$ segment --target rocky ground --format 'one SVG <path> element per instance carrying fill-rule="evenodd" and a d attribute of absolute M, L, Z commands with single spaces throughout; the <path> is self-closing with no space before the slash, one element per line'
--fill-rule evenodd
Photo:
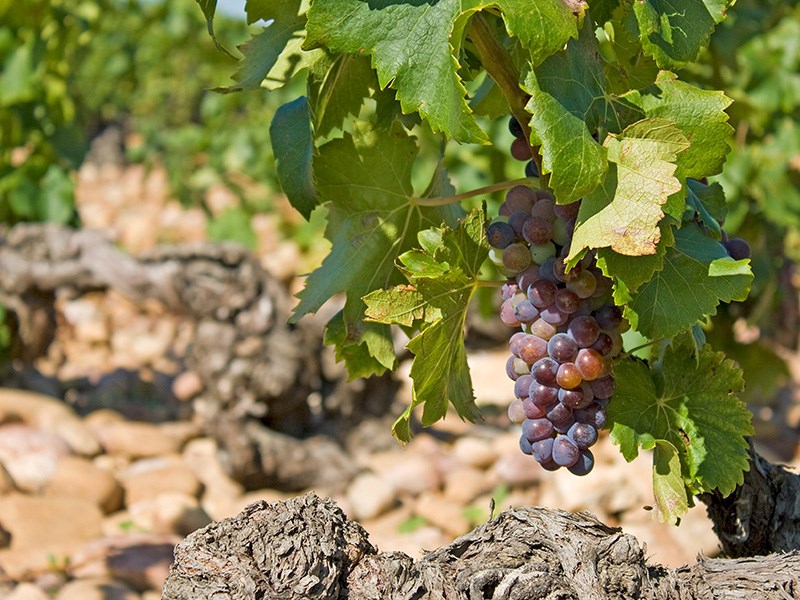
<path fill-rule="evenodd" d="M 246 491 L 226 474 L 224 457 L 191 419 L 191 399 L 198 391 L 199 377 L 184 368 L 181 359 L 194 324 L 167 313 L 158 305 L 135 305 L 113 292 L 59 300 L 59 327 L 56 341 L 38 365 L 40 390 L 56 380 L 69 390 L 65 402 L 40 393 L 0 389 L 0 597 L 17 600 L 80 599 L 148 600 L 158 598 L 172 558 L 172 548 L 182 537 L 201 526 L 236 514 L 255 499 L 282 500 L 291 494 L 269 489 Z M 697 555 L 715 556 L 718 545 L 702 506 L 693 509 L 677 529 L 652 521 L 649 456 L 627 465 L 606 435 L 596 449 L 597 465 L 591 474 L 580 479 L 564 471 L 546 473 L 518 450 L 518 431 L 502 417 L 511 391 L 504 374 L 505 348 L 472 351 L 470 357 L 478 401 L 492 418 L 477 426 L 452 418 L 416 436 L 406 448 L 386 443 L 382 452 L 353 451 L 352 459 L 361 471 L 335 499 L 348 515 L 362 523 L 380 550 L 400 550 L 414 556 L 446 544 L 488 518 L 492 498 L 498 511 L 511 506 L 538 505 L 591 512 L 642 540 L 652 561 L 674 566 L 695 562 Z M 206 215 L 197 209 L 185 210 L 167 197 L 163 173 L 111 166 L 83 168 L 79 189 L 81 217 L 86 225 L 101 228 L 134 253 L 161 243 L 204 239 Z M 295 243 L 280 239 L 279 216 L 258 216 L 254 223 L 263 264 L 296 289 L 294 275 L 309 268 Z M 797 443 L 798 424 L 787 424 L 781 455 L 800 467 Z M 222 189 L 210 194 L 211 211 L 221 211 L 233 201 Z M 391 435 L 388 426 L 365 423 L 366 435 Z M 796 406 L 792 388 L 783 397 Z"/>

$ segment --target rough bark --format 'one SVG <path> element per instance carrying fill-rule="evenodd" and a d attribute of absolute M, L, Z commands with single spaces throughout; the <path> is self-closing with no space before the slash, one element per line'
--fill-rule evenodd
<path fill-rule="evenodd" d="M 231 472 L 249 488 L 272 487 L 296 491 L 314 486 L 344 486 L 355 473 L 339 442 L 351 424 L 363 416 L 386 414 L 394 394 L 390 378 L 351 382 L 323 344 L 321 320 L 306 320 L 298 326 L 288 325 L 290 298 L 282 284 L 268 274 L 249 251 L 235 244 L 191 244 L 161 247 L 146 255 L 135 257 L 120 251 L 98 231 L 69 229 L 49 224 L 23 224 L 0 233 L 0 301 L 16 315 L 21 342 L 15 356 L 29 363 L 45 352 L 55 332 L 54 302 L 57 295 L 76 296 L 90 291 L 114 289 L 134 301 L 156 300 L 174 314 L 190 316 L 196 324 L 194 339 L 184 359 L 186 366 L 200 375 L 204 385 L 193 405 L 196 416 L 221 445 Z M 340 439 L 331 443 L 331 431 Z"/>
<path fill-rule="evenodd" d="M 753 559 L 702 559 L 690 567 L 671 569 L 647 564 L 638 541 L 618 529 L 608 527 L 589 514 L 530 507 L 508 510 L 444 548 L 433 551 L 416 561 L 401 552 L 380 553 L 369 541 L 365 530 L 347 518 L 332 501 L 310 494 L 280 503 L 259 502 L 249 506 L 239 515 L 196 531 L 176 547 L 175 560 L 163 590 L 164 600 L 282 599 L 417 600 L 432 598 L 445 600 L 622 599 L 794 599 L 800 598 L 800 554 L 796 552 Z"/>
<path fill-rule="evenodd" d="M 800 476 L 789 472 L 781 466 L 770 463 L 757 454 L 751 444 L 749 451 L 750 457 L 750 470 L 744 474 L 744 482 L 729 496 L 724 498 L 717 492 L 700 496 L 707 505 L 707 511 L 714 525 L 714 529 L 722 544 L 724 553 L 731 557 L 753 556 L 800 549 Z"/>

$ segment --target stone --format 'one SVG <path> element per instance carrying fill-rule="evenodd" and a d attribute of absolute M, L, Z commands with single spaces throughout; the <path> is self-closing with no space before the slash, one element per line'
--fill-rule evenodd
<path fill-rule="evenodd" d="M 0 425 L 0 460 L 18 489 L 36 494 L 54 475 L 59 459 L 70 452 L 69 447 L 61 438 L 50 432 L 19 423 Z"/>
<path fill-rule="evenodd" d="M 90 501 L 99 506 L 104 513 L 108 514 L 120 508 L 122 504 L 122 488 L 112 474 L 105 470 L 98 467 L 90 460 L 75 456 L 65 456 L 59 460 L 54 474 L 41 493 L 46 496 L 83 498 Z"/>
<path fill-rule="evenodd" d="M 141 596 L 122 583 L 106 578 L 94 578 L 90 579 L 80 579 L 68 582 L 63 586 L 55 596 L 55 600 L 140 600 Z"/>
<path fill-rule="evenodd" d="M 470 522 L 464 515 L 462 507 L 451 502 L 437 494 L 423 494 L 416 501 L 414 505 L 414 513 L 424 518 L 429 522 L 453 537 L 457 537 L 466 533 L 470 530 Z"/>
<path fill-rule="evenodd" d="M 0 422 L 16 418 L 30 426 L 56 435 L 62 439 L 74 453 L 86 456 L 94 456 L 100 452 L 100 447 L 96 439 L 72 409 L 57 398 L 23 390 L 0 388 Z"/>
<path fill-rule="evenodd" d="M 442 477 L 435 464 L 423 456 L 416 454 L 392 452 L 384 452 L 373 456 L 369 462 L 371 469 L 389 484 L 396 494 L 416 496 L 423 492 L 437 490 L 442 484 Z"/>
<path fill-rule="evenodd" d="M 179 441 L 162 432 L 157 425 L 150 423 L 121 421 L 107 423 L 93 427 L 95 434 L 106 452 L 134 458 L 151 457 L 180 452 L 180 445 Z"/>
<path fill-rule="evenodd" d="M 495 473 L 482 471 L 473 467 L 462 467 L 447 473 L 443 494 L 446 499 L 458 505 L 467 504 L 482 494 L 490 492 L 499 483 Z"/>
<path fill-rule="evenodd" d="M 161 457 L 151 459 L 141 460 L 134 463 L 124 472 L 119 475 L 125 494 L 126 505 L 130 505 L 159 495 L 168 492 L 177 492 L 193 497 L 198 497 L 202 490 L 202 484 L 188 466 L 184 464 L 176 457 L 167 458 Z"/>
<path fill-rule="evenodd" d="M 7 494 L 17 489 L 12 477 L 2 462 L 0 460 L 0 496 Z"/>
<path fill-rule="evenodd" d="M 211 518 L 200 505 L 199 500 L 192 496 L 177 492 L 165 492 L 153 497 L 128 504 L 127 511 L 131 519 L 138 527 L 150 532 L 159 533 L 175 533 L 184 536 L 212 522 Z"/>
<path fill-rule="evenodd" d="M 202 427 L 197 423 L 186 421 L 167 421 L 169 422 L 157 423 L 159 430 L 173 440 L 181 449 L 191 440 L 198 437 L 202 434 Z"/>
<path fill-rule="evenodd" d="M 114 578 L 125 582 L 138 591 L 161 589 L 169 573 L 170 566 L 174 560 L 174 544 L 163 543 L 159 544 L 147 544 L 125 547 L 109 556 L 107 562 L 110 573 Z"/>
<path fill-rule="evenodd" d="M 0 596 L 6 600 L 51 600 L 51 598 L 43 589 L 36 585 L 31 583 L 24 582 L 17 585 L 8 595 Z"/>
<path fill-rule="evenodd" d="M 54 562 L 59 563 L 76 547 L 88 540 L 101 535 L 102 512 L 93 502 L 79 498 L 33 497 L 13 494 L 0 499 L 0 526 L 11 534 L 11 543 L 9 548 L 0 551 L 0 569 L 13 579 L 27 579 L 30 574 L 53 569 Z"/>
<path fill-rule="evenodd" d="M 543 470 L 535 461 L 532 457 L 524 454 L 518 449 L 513 453 L 500 456 L 491 469 L 499 481 L 513 487 L 522 487 L 535 484 L 541 477 Z"/>
<path fill-rule="evenodd" d="M 215 521 L 219 521 L 223 519 L 235 516 L 244 510 L 245 507 L 257 501 L 261 500 L 272 503 L 284 501 L 295 496 L 295 494 L 266 489 L 261 489 L 250 492 L 240 496 L 229 498 L 218 496 L 209 496 L 208 492 L 203 496 L 201 504 L 206 513 Z M 346 509 L 350 506 L 346 500 L 339 504 L 343 511 L 347 514 L 354 514 Z"/>
<path fill-rule="evenodd" d="M 347 498 L 353 510 L 352 517 L 359 521 L 376 517 L 391 508 L 395 503 L 395 494 L 391 486 L 383 479 L 371 472 L 364 472 L 355 477 L 347 489 Z"/>
<path fill-rule="evenodd" d="M 172 384 L 172 392 L 180 401 L 189 401 L 204 390 L 204 385 L 201 376 L 193 371 L 188 370 L 179 374 L 174 380 Z"/>
<path fill-rule="evenodd" d="M 454 444 L 452 449 L 453 453 L 463 465 L 484 469 L 492 465 L 498 457 L 498 455 L 493 446 L 493 442 L 489 440 L 468 436 L 457 439 Z"/>

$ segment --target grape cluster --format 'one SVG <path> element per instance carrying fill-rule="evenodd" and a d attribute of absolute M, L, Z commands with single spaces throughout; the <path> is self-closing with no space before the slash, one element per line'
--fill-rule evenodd
<path fill-rule="evenodd" d="M 628 326 L 611 297 L 611 281 L 596 267 L 594 253 L 588 253 L 573 269 L 567 270 L 564 260 L 569 248 L 580 202 L 558 206 L 550 193 L 517 185 L 509 190 L 499 212 L 500 216 L 489 224 L 487 231 L 491 259 L 509 279 L 502 287 L 501 319 L 507 326 L 521 329 L 510 337 L 511 354 L 506 366 L 507 375 L 514 381 L 515 399 L 507 409 L 511 421 L 521 425 L 520 447 L 523 452 L 533 456 L 545 469 L 555 470 L 563 466 L 579 476 L 592 471 L 594 459 L 590 450 L 606 420 L 606 406 L 616 387 L 609 364 L 622 350 L 621 334 Z"/>

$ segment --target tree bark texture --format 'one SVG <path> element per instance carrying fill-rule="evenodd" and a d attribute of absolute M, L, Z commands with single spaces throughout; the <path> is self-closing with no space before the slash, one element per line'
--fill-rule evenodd
<path fill-rule="evenodd" d="M 591 515 L 534 507 L 508 510 L 445 547 L 429 553 L 417 561 L 400 552 L 380 553 L 369 541 L 365 530 L 347 518 L 333 501 L 310 494 L 279 503 L 255 502 L 238 515 L 194 532 L 176 547 L 175 560 L 163 590 L 163 600 L 243 600 L 247 599 L 314 600 L 424 600 L 490 600 L 707 599 L 800 599 L 800 552 L 745 559 L 700 559 L 694 566 L 672 569 L 647 564 L 641 547 L 633 537 L 605 525 Z"/>
<path fill-rule="evenodd" d="M 345 372 L 322 342 L 322 319 L 304 319 L 299 326 L 289 326 L 290 300 L 286 288 L 262 268 L 254 255 L 235 244 L 190 244 L 162 247 L 138 258 L 120 251 L 98 231 L 70 229 L 49 224 L 21 224 L 0 233 L 0 301 L 15 314 L 21 343 L 16 356 L 29 363 L 46 351 L 55 333 L 54 301 L 57 295 L 72 297 L 91 291 L 113 289 L 135 302 L 155 299 L 175 314 L 192 317 L 196 331 L 184 362 L 203 379 L 203 391 L 193 400 L 194 411 L 208 432 L 218 439 L 232 474 L 249 488 L 273 487 L 290 491 L 322 486 L 343 488 L 355 473 L 341 446 L 343 434 L 362 416 L 388 415 L 395 385 L 389 377 L 347 382 Z"/>

